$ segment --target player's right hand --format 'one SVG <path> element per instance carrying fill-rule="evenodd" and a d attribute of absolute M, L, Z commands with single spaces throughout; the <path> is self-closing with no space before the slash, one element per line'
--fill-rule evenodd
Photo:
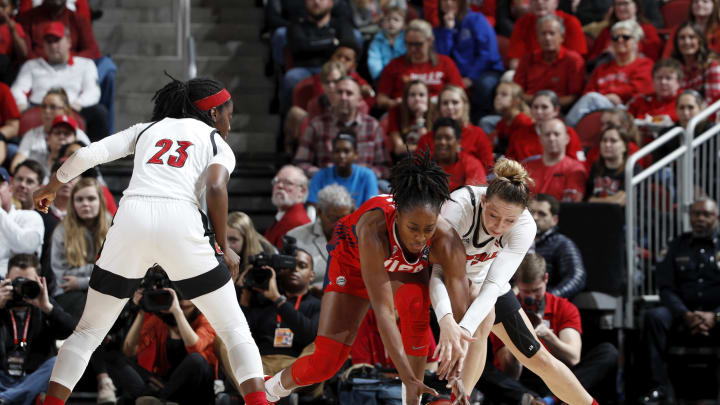
<path fill-rule="evenodd" d="M 439 379 L 446 379 L 453 371 L 458 373 L 462 371 L 464 360 L 467 353 L 469 343 L 475 340 L 470 333 L 458 325 L 451 314 L 447 314 L 439 320 L 440 334 L 437 346 L 434 355 L 438 357 L 439 365 L 437 372 Z"/>
<path fill-rule="evenodd" d="M 439 395 L 437 391 L 431 388 L 426 385 L 420 380 L 414 377 L 407 380 L 402 380 L 406 388 L 406 404 L 416 404 L 420 403 L 421 398 L 423 394 L 429 394 L 435 396 Z"/>
<path fill-rule="evenodd" d="M 239 273 L 240 257 L 232 249 L 228 248 L 223 253 L 223 258 L 227 266 L 230 271 L 231 275 L 233 281 L 236 281 Z"/>
<path fill-rule="evenodd" d="M 36 209 L 44 213 L 48 213 L 48 210 L 52 202 L 55 198 L 55 192 L 49 189 L 49 186 L 44 186 L 36 190 L 33 194 L 33 199 Z"/>

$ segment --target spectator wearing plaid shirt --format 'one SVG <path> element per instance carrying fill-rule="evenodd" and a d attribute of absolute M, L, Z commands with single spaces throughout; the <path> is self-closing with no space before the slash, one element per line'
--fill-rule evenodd
<path fill-rule="evenodd" d="M 305 132 L 300 138 L 298 150 L 294 158 L 294 163 L 303 169 L 309 178 L 321 168 L 329 167 L 331 160 L 332 141 L 341 129 L 352 129 L 357 137 L 357 164 L 370 168 L 380 178 L 386 178 L 389 173 L 389 154 L 385 146 L 383 133 L 377 121 L 372 117 L 357 110 L 361 101 L 360 88 L 358 84 L 352 77 L 346 76 L 339 80 L 336 86 L 336 94 L 331 99 L 331 107 L 329 111 L 322 115 L 314 117 L 310 122 Z"/>
<path fill-rule="evenodd" d="M 705 102 L 709 105 L 720 98 L 720 64 L 710 56 L 711 52 L 708 48 L 706 39 L 700 27 L 687 21 L 679 27 L 674 38 L 675 45 L 672 57 L 682 63 L 684 76 L 681 83 L 681 90 L 694 89 L 704 96 Z"/>

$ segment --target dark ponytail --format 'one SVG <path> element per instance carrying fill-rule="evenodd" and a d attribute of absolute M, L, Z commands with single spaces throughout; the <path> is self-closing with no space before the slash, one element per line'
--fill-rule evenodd
<path fill-rule="evenodd" d="M 216 80 L 204 78 L 198 78 L 192 79 L 187 82 L 179 81 L 166 73 L 165 73 L 172 81 L 156 92 L 152 99 L 154 102 L 153 114 L 151 120 L 158 121 L 167 118 L 195 118 L 205 123 L 210 126 L 214 126 L 215 124 L 210 115 L 209 111 L 201 111 L 193 102 L 215 94 L 224 89 L 224 85 Z M 229 101 L 218 107 L 222 109 Z"/>

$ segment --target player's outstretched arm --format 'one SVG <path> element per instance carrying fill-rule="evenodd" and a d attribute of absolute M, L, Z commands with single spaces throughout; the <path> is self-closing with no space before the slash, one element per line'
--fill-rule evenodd
<path fill-rule="evenodd" d="M 208 174 L 206 182 L 206 198 L 210 220 L 215 232 L 216 241 L 222 250 L 224 259 L 229 269 L 234 281 L 237 277 L 239 268 L 239 258 L 237 254 L 228 247 L 226 229 L 228 210 L 228 204 L 227 183 L 229 179 L 229 174 L 227 168 L 220 164 L 211 164 L 208 169 Z"/>

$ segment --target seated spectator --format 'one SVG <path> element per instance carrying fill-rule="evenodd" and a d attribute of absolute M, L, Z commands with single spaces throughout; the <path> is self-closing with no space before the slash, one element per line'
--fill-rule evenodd
<path fill-rule="evenodd" d="M 542 147 L 542 153 L 539 158 L 526 161 L 527 170 L 535 182 L 533 192 L 537 193 L 548 194 L 561 201 L 582 201 L 587 180 L 587 173 L 582 163 L 566 155 L 566 150 L 569 139 L 565 123 L 558 119 L 551 119 L 541 126 L 540 142 Z"/>
<path fill-rule="evenodd" d="M 422 80 L 412 80 L 406 84 L 403 94 L 402 103 L 389 111 L 387 119 L 388 123 L 386 135 L 389 139 L 392 155 L 395 161 L 406 155 L 408 152 L 412 153 L 416 151 L 419 141 L 432 127 L 433 117 L 435 109 L 431 103 L 428 86 Z"/>
<path fill-rule="evenodd" d="M 450 118 L 458 122 L 462 129 L 461 142 L 462 150 L 471 155 L 481 162 L 487 171 L 493 167 L 494 163 L 494 158 L 492 152 L 492 147 L 489 137 L 481 128 L 471 124 L 469 113 L 470 105 L 466 92 L 460 87 L 449 85 L 444 88 L 440 94 L 438 102 L 439 112 L 438 117 Z M 422 151 L 428 148 L 432 154 L 434 150 L 434 136 L 432 132 L 428 132 L 419 139 L 417 151 Z"/>
<path fill-rule="evenodd" d="M 96 66 L 97 74 L 95 79 L 102 91 L 99 103 L 105 107 L 105 134 L 111 133 L 114 129 L 115 76 L 118 68 L 109 56 L 102 56 L 99 51 L 89 19 L 82 16 L 67 7 L 67 2 L 63 0 L 43 0 L 42 5 L 26 12 L 19 13 L 17 19 L 29 37 L 30 45 L 28 52 L 28 59 L 49 57 L 45 43 L 47 26 L 53 25 L 66 27 L 69 31 L 64 34 L 69 38 L 71 55 L 94 60 Z M 93 133 L 90 129 L 88 132 Z"/>
<path fill-rule="evenodd" d="M 173 297 L 169 309 L 156 312 L 147 312 L 141 306 L 123 343 L 122 352 L 128 357 L 136 359 L 137 366 L 133 367 L 127 364 L 118 371 L 118 384 L 131 400 L 138 399 L 137 403 L 166 404 L 171 401 L 185 405 L 205 404 L 214 401 L 213 383 L 217 370 L 218 362 L 214 352 L 214 344 L 216 333 L 200 310 L 189 300 L 183 299 L 172 287 L 164 272 L 157 265 L 147 273 L 146 281 L 154 271 L 161 272 L 163 280 L 160 286 L 153 285 L 154 289 L 166 290 Z M 142 288 L 135 292 L 132 300 L 135 305 L 140 305 L 143 292 Z"/>
<path fill-rule="evenodd" d="M 536 34 L 537 30 L 536 25 L 538 19 L 550 14 L 554 14 L 560 17 L 564 22 L 565 33 L 563 45 L 566 48 L 574 51 L 581 55 L 585 55 L 588 51 L 584 33 L 578 18 L 557 9 L 558 5 L 558 0 L 530 0 L 530 12 L 524 15 L 516 22 L 511 34 L 508 52 L 510 69 L 516 69 L 520 58 L 530 54 L 539 49 L 539 45 Z"/>
<path fill-rule="evenodd" d="M 49 208 L 48 213 L 54 216 L 61 222 L 67 214 L 71 202 L 70 195 L 75 184 L 82 178 L 78 176 L 59 188 L 54 199 Z M 62 164 L 57 164 L 52 167 L 50 174 L 50 178 L 54 175 L 61 165 Z"/>
<path fill-rule="evenodd" d="M 588 177 L 585 196 L 589 202 L 601 202 L 625 205 L 625 166 L 629 153 L 630 136 L 621 129 L 612 126 L 603 131 L 600 142 L 600 153 L 597 160 L 593 164 Z M 639 171 L 639 166 L 635 169 Z"/>
<path fill-rule="evenodd" d="M 87 0 L 66 0 L 65 6 L 70 10 L 77 13 L 80 16 L 85 18 L 89 21 L 91 21 L 92 17 L 90 8 Z M 19 0 L 18 12 L 21 13 L 31 10 L 33 8 L 40 6 L 44 0 Z"/>
<path fill-rule="evenodd" d="M 16 404 L 29 405 L 34 403 L 37 396 L 46 390 L 55 361 L 57 352 L 56 340 L 68 338 L 75 327 L 72 318 L 49 296 L 46 279 L 39 276 L 39 261 L 33 254 L 17 254 L 9 260 L 7 278 L 0 282 L 0 355 L 5 365 L 0 371 L 0 402 L 7 404 Z M 36 297 L 15 298 L 11 283 L 22 277 L 37 285 L 39 291 Z"/>
<path fill-rule="evenodd" d="M 542 146 L 539 139 L 543 125 L 547 122 L 560 117 L 560 106 L 558 97 L 553 91 L 547 90 L 541 90 L 536 93 L 533 98 L 531 104 L 531 115 L 535 124 L 531 126 L 521 126 L 511 135 L 508 147 L 505 154 L 508 158 L 522 162 L 534 157 L 539 157 L 542 153 Z M 585 161 L 585 156 L 577 133 L 570 127 L 566 125 L 566 132 L 569 137 L 569 142 L 566 148 L 566 155 L 581 162 Z"/>
<path fill-rule="evenodd" d="M 535 253 L 543 257 L 546 263 L 546 269 L 549 276 L 547 288 L 550 294 L 568 299 L 572 299 L 585 288 L 587 275 L 581 254 L 576 244 L 566 236 L 558 232 L 558 228 L 560 204 L 557 199 L 547 194 L 537 194 L 530 202 L 528 207 L 537 225 L 537 234 L 535 238 Z"/>
<path fill-rule="evenodd" d="M 716 202 L 708 198 L 704 197 L 695 201 L 690 208 L 690 218 L 691 232 L 686 232 L 669 242 L 665 255 L 657 266 L 657 281 L 661 305 L 645 312 L 644 321 L 644 337 L 642 347 L 646 350 L 643 370 L 648 370 L 649 392 L 639 400 L 643 403 L 656 403 L 668 400 L 669 383 L 666 370 L 666 353 L 669 338 L 673 336 L 673 341 L 679 344 L 696 344 L 717 346 L 720 341 L 720 324 L 718 313 L 720 313 L 720 294 L 716 294 L 720 286 L 720 273 L 717 269 L 716 257 L 720 253 L 717 242 L 718 236 L 718 208 Z"/>
<path fill-rule="evenodd" d="M 314 275 L 310 285 L 317 290 L 322 291 L 327 266 L 328 256 L 327 243 L 331 240 L 335 226 L 340 219 L 353 212 L 356 204 L 362 204 L 353 201 L 346 188 L 338 184 L 330 184 L 322 188 L 317 194 L 317 217 L 315 221 L 298 227 L 288 232 L 287 235 L 296 238 L 297 246 L 312 256 Z"/>
<path fill-rule="evenodd" d="M 312 256 L 305 250 L 296 247 L 282 253 L 296 258 L 295 268 L 276 268 L 264 267 L 251 270 L 260 272 L 265 271 L 271 273 L 266 285 L 243 288 L 239 298 L 240 304 L 260 353 L 262 360 L 264 373 L 268 375 L 275 374 L 291 364 L 299 357 L 313 352 L 314 348 L 313 342 L 317 333 L 320 311 L 320 300 L 310 293 L 310 284 L 314 276 L 314 265 Z M 218 351 L 221 355 L 223 366 L 226 370 L 229 365 L 225 348 L 221 346 Z M 231 372 L 225 374 L 233 376 Z"/>
<path fill-rule="evenodd" d="M 434 149 L 433 158 L 443 169 L 449 176 L 449 190 L 452 191 L 465 185 L 479 185 L 486 184 L 486 172 L 481 163 L 471 155 L 461 150 L 460 141 L 462 131 L 458 122 L 450 118 L 440 118 L 435 121 L 433 128 L 434 140 Z"/>
<path fill-rule="evenodd" d="M 627 111 L 619 107 L 603 110 L 601 117 L 601 132 L 611 127 L 617 128 L 627 134 L 630 141 L 628 145 L 629 155 L 640 149 L 639 146 L 642 142 L 640 131 L 636 125 L 633 117 Z M 593 164 L 597 159 L 600 153 L 600 148 L 599 144 L 592 147 L 588 152 L 587 159 L 584 163 L 588 172 L 590 172 Z M 646 167 L 651 163 L 651 159 L 644 159 L 640 161 L 641 166 Z"/>
<path fill-rule="evenodd" d="M 0 78 L 4 83 L 11 84 L 17 71 L 17 67 L 27 58 L 29 49 L 27 44 L 28 38 L 22 26 L 15 21 L 15 6 L 13 0 L 0 0 Z"/>
<path fill-rule="evenodd" d="M 307 198 L 308 190 L 308 179 L 300 168 L 291 165 L 287 165 L 282 167 L 272 181 L 272 203 L 278 210 L 273 223 L 266 231 L 264 236 L 269 242 L 279 249 L 282 248 L 283 240 L 283 236 L 290 230 L 301 225 L 311 222 L 307 214 L 303 205 Z"/>
<path fill-rule="evenodd" d="M 367 63 L 370 75 L 373 80 L 378 80 L 385 66 L 393 59 L 405 55 L 406 51 L 405 42 L 405 26 L 406 10 L 400 7 L 388 7 L 385 12 L 380 23 L 381 30 L 375 34 L 369 46 L 368 50 Z"/>
<path fill-rule="evenodd" d="M 229 213 L 227 221 L 227 235 L 228 245 L 241 259 L 241 274 L 250 266 L 249 257 L 262 253 L 267 255 L 271 255 L 277 252 L 276 248 L 255 229 L 252 219 L 246 214 L 239 211 Z"/>
<path fill-rule="evenodd" d="M 680 90 L 680 84 L 683 77 L 683 71 L 682 66 L 677 60 L 671 59 L 662 59 L 655 63 L 652 74 L 654 91 L 652 94 L 638 95 L 631 100 L 628 105 L 628 112 L 638 119 L 645 119 L 649 116 L 652 122 L 660 122 L 666 115 L 673 121 L 677 120 L 676 111 L 676 99 Z"/>
<path fill-rule="evenodd" d="M 493 148 L 496 155 L 502 155 L 506 153 L 511 136 L 525 127 L 529 128 L 534 126 L 532 118 L 529 116 L 530 110 L 524 100 L 523 90 L 517 83 L 502 82 L 497 86 L 494 102 L 495 111 L 499 114 L 501 118 L 495 125 L 494 131 L 489 135 L 494 144 Z"/>
<path fill-rule="evenodd" d="M 498 0 L 496 7 L 496 20 L 495 29 L 498 35 L 510 38 L 514 27 L 515 23 L 526 14 L 531 13 L 530 0 Z"/>
<path fill-rule="evenodd" d="M 67 35 L 68 30 L 60 23 L 51 23 L 46 25 L 44 41 L 46 56 L 32 59 L 24 63 L 11 89 L 19 109 L 23 111 L 33 105 L 39 105 L 49 90 L 54 87 L 61 87 L 66 91 L 71 107 L 82 115 L 86 122 L 90 139 L 96 141 L 101 139 L 108 134 L 107 108 L 99 103 L 101 94 L 98 84 L 98 71 L 92 60 L 70 54 L 70 41 Z"/>
<path fill-rule="evenodd" d="M 716 53 L 720 53 L 720 11 L 717 1 L 713 0 L 693 0 L 689 2 L 688 17 L 688 21 L 684 24 L 696 25 L 705 41 L 708 49 Z M 662 56 L 666 58 L 671 56 L 677 48 L 676 37 L 682 25 L 674 29 L 672 33 L 665 43 Z"/>
<path fill-rule="evenodd" d="M 383 12 L 386 8 L 393 7 L 397 7 L 403 10 L 407 10 L 407 4 L 406 0 L 349 0 L 352 13 L 354 26 L 365 36 L 376 34 L 380 29 L 379 25 L 383 17 Z"/>
<path fill-rule="evenodd" d="M 105 200 L 99 185 L 95 179 L 89 178 L 81 178 L 73 188 L 70 197 L 71 202 L 66 216 L 53 232 L 51 252 L 51 265 L 57 281 L 57 287 L 52 294 L 60 304 L 74 319 L 79 320 L 83 310 L 88 288 L 88 284 L 95 260 L 110 226 L 110 218 L 106 208 Z"/>
<path fill-rule="evenodd" d="M 688 89 L 681 92 L 677 98 L 676 107 L 677 125 L 687 129 L 690 120 L 700 113 L 706 106 L 702 95 L 696 91 L 691 89 Z M 706 120 L 699 123 L 696 127 L 695 136 L 699 135 L 713 125 L 711 121 Z"/>
<path fill-rule="evenodd" d="M 333 165 L 317 171 L 313 176 L 310 182 L 307 203 L 317 205 L 319 191 L 329 184 L 338 184 L 344 187 L 358 206 L 379 193 L 377 178 L 371 169 L 355 164 L 357 157 L 357 141 L 355 135 L 350 130 L 341 130 L 333 140 L 331 156 Z"/>
<path fill-rule="evenodd" d="M 471 122 L 476 122 L 483 116 L 493 111 L 492 100 L 492 94 L 499 81 L 504 68 L 499 51 L 495 32 L 483 14 L 468 10 L 468 0 L 441 0 L 439 6 L 440 26 L 434 29 L 435 39 L 435 47 L 438 54 L 450 56 L 458 67 L 465 88 L 472 88 L 469 92 L 471 99 Z"/>
<path fill-rule="evenodd" d="M 537 24 L 537 40 L 539 44 L 539 49 L 524 55 L 520 59 L 518 66 L 513 78 L 514 82 L 520 85 L 525 93 L 525 101 L 530 102 L 534 94 L 538 91 L 546 89 L 554 91 L 558 95 L 560 104 L 563 109 L 569 108 L 582 92 L 586 73 L 584 60 L 581 55 L 574 51 L 563 47 L 565 31 L 562 18 L 554 14 L 549 14 L 538 19 Z"/>
<path fill-rule="evenodd" d="M 675 48 L 671 56 L 682 63 L 684 73 L 681 85 L 681 89 L 694 89 L 704 96 L 706 104 L 709 105 L 720 98 L 720 65 L 708 48 L 707 43 L 699 26 L 689 23 L 684 23 L 678 27 L 675 39 Z"/>
<path fill-rule="evenodd" d="M 429 89 L 431 98 L 434 99 L 447 84 L 464 87 L 462 78 L 455 63 L 448 56 L 436 54 L 434 47 L 434 38 L 432 28 L 426 21 L 416 19 L 410 22 L 405 33 L 406 55 L 394 59 L 384 68 L 377 86 L 378 93 L 377 98 L 377 106 L 382 109 L 388 110 L 400 104 L 403 91 L 406 83 L 412 80 L 421 80 L 427 84 Z"/>
<path fill-rule="evenodd" d="M 339 43 L 329 60 L 342 63 L 345 67 L 346 74 L 352 77 L 358 82 L 363 100 L 366 108 L 363 112 L 367 112 L 375 105 L 375 93 L 372 87 L 357 71 L 357 62 L 362 52 L 354 41 Z M 315 87 L 316 91 L 323 90 L 318 80 L 315 80 Z"/>
<path fill-rule="evenodd" d="M 582 384 L 595 399 L 604 394 L 602 382 L 611 381 L 614 387 L 618 351 L 611 343 L 605 342 L 584 351 L 582 355 L 582 326 L 579 310 L 570 301 L 547 292 L 548 277 L 544 258 L 535 254 L 527 254 L 521 263 L 516 274 L 516 285 L 518 289 L 518 299 L 535 329 L 535 334 L 551 354 L 567 365 Z M 515 396 L 520 397 L 525 393 L 533 394 L 533 403 L 543 403 L 542 398 L 552 394 L 543 381 L 536 375 L 524 369 L 507 347 L 495 336 L 491 335 L 492 348 L 495 353 L 495 361 L 501 371 L 519 380 L 522 388 L 511 388 L 522 390 Z"/>
<path fill-rule="evenodd" d="M 61 115 L 54 118 L 47 139 L 47 159 L 44 163 L 50 168 L 61 161 L 64 157 L 62 153 L 63 148 L 76 142 L 77 124 L 72 116 Z"/>
<path fill-rule="evenodd" d="M 330 112 L 331 103 L 330 98 L 336 93 L 336 85 L 340 79 L 347 75 L 346 69 L 344 64 L 338 61 L 332 61 L 325 62 L 319 74 L 313 76 L 315 80 L 313 84 L 313 95 L 308 102 L 305 110 L 297 105 L 293 105 L 290 109 L 287 115 L 284 123 L 285 145 L 286 152 L 293 154 L 296 151 L 299 138 L 302 136 L 301 129 L 304 123 L 317 116 Z M 367 105 L 364 110 L 361 105 L 358 109 L 367 114 Z"/>
<path fill-rule="evenodd" d="M 651 93 L 652 89 L 651 73 L 653 61 L 638 54 L 638 44 L 643 34 L 639 24 L 631 20 L 617 22 L 611 29 L 613 50 L 615 59 L 597 66 L 586 84 L 583 95 L 568 112 L 566 119 L 568 125 L 575 126 L 583 116 L 591 112 L 606 108 L 610 108 L 627 103 L 633 95 Z"/>
<path fill-rule="evenodd" d="M 9 175 L 5 168 L 0 167 L 0 277 L 6 277 L 8 260 L 14 255 L 23 253 L 40 255 L 44 232 L 43 220 L 35 210 L 15 209 L 12 202 L 13 198 Z"/>
<path fill-rule="evenodd" d="M 643 10 L 643 0 L 614 0 L 614 5 L 612 10 L 606 19 L 607 25 L 598 35 L 593 42 L 593 46 L 588 55 L 587 59 L 594 62 L 605 57 L 612 57 L 611 36 L 610 29 L 616 23 L 620 21 L 633 20 L 638 22 L 643 32 L 643 36 L 638 48 L 638 52 L 653 60 L 657 60 L 660 56 L 663 46 L 663 42 L 659 36 L 656 29 L 645 17 Z"/>
<path fill-rule="evenodd" d="M 378 178 L 385 178 L 389 173 L 389 155 L 385 147 L 384 136 L 378 122 L 372 117 L 359 111 L 358 107 L 361 101 L 359 84 L 352 78 L 346 75 L 336 83 L 336 94 L 331 98 L 332 106 L 330 111 L 311 120 L 305 132 L 300 138 L 298 150 L 294 158 L 294 163 L 301 167 L 309 177 L 322 168 L 328 167 L 331 162 L 331 142 L 342 128 L 350 128 L 356 133 L 358 144 L 358 164 L 371 168 Z"/>
<path fill-rule="evenodd" d="M 330 16 L 334 0 L 305 0 L 306 16 L 289 26 L 287 33 L 288 48 L 292 56 L 293 67 L 286 72 L 281 83 L 279 98 L 281 115 L 285 115 L 291 106 L 292 98 L 292 92 L 296 85 L 306 78 L 319 72 L 323 63 L 329 60 L 339 43 L 354 41 L 354 36 L 351 26 L 343 20 Z"/>
<path fill-rule="evenodd" d="M 18 151 L 12 161 L 10 166 L 12 171 L 16 168 L 18 164 L 27 159 L 34 160 L 41 164 L 47 173 L 52 167 L 52 161 L 55 159 L 50 159 L 50 152 L 48 149 L 48 140 L 53 122 L 56 117 L 64 115 L 71 116 L 73 112 L 68 100 L 67 93 L 61 88 L 58 87 L 49 89 L 40 104 L 42 125 L 31 129 L 22 135 Z M 89 144 L 90 140 L 82 129 L 77 128 L 75 135 L 76 140 Z"/>
<path fill-rule="evenodd" d="M 10 89 L 6 84 L 0 82 L 0 165 L 4 165 L 7 159 L 12 159 L 16 153 L 18 148 L 16 144 L 7 142 L 10 140 L 16 138 L 18 134 L 20 114 Z"/>

